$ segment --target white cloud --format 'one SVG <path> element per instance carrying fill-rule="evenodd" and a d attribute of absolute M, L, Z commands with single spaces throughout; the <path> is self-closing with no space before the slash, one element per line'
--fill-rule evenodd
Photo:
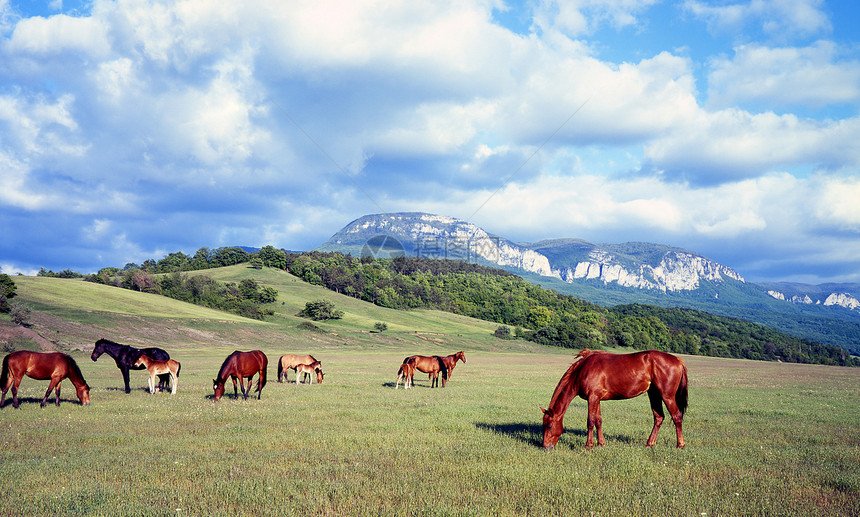
<path fill-rule="evenodd" d="M 822 165 L 835 169 L 860 166 L 860 149 L 848 143 L 860 127 L 860 118 L 834 122 L 802 119 L 790 114 L 778 115 L 769 112 L 755 115 L 738 109 L 726 109 L 711 113 L 702 111 L 687 123 L 680 125 L 667 137 L 655 140 L 645 146 L 645 159 L 657 169 L 665 171 L 668 175 L 695 183 L 716 183 L 757 176 L 795 164 Z M 834 142 L 844 142 L 846 146 L 834 145 Z"/>
<path fill-rule="evenodd" d="M 837 48 L 832 42 L 820 41 L 811 46 L 802 48 L 770 48 L 757 45 L 748 45 L 737 47 L 733 59 L 717 58 L 711 64 L 712 69 L 708 78 L 709 102 L 719 108 L 741 103 L 752 102 L 781 107 L 804 106 L 818 107 L 831 104 L 857 104 L 860 100 L 860 61 L 852 60 L 837 63 Z"/>
<path fill-rule="evenodd" d="M 703 1 L 689 0 L 685 3 L 685 8 L 695 16 L 705 21 L 711 30 L 737 35 L 744 34 L 743 28 L 753 25 L 774 39 L 780 40 L 793 36 L 811 36 L 827 32 L 832 28 L 829 19 L 822 9 L 823 0 L 750 0 L 746 2 L 728 3 L 716 6 L 712 6 Z"/>
<path fill-rule="evenodd" d="M 81 18 L 58 14 L 48 18 L 36 17 L 23 19 L 16 24 L 14 31 L 6 46 L 7 52 L 33 55 L 37 56 L 56 55 L 68 51 L 80 52 L 95 58 L 105 57 L 110 51 L 106 27 L 96 18 Z"/>

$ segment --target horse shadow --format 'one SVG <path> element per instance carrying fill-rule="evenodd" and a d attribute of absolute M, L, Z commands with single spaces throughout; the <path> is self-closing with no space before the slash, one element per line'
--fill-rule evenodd
<path fill-rule="evenodd" d="M 40 405 L 43 399 L 39 397 L 22 397 L 18 396 L 19 406 L 23 406 L 25 404 L 31 404 Z M 71 404 L 83 406 L 83 405 L 78 399 L 69 399 L 60 397 L 61 404 Z M 7 393 L 7 397 L 3 405 L 0 409 L 8 407 L 12 407 L 13 402 L 11 397 Z M 56 397 L 49 397 L 46 403 L 46 407 L 51 406 L 56 407 Z"/>
<path fill-rule="evenodd" d="M 413 383 L 410 389 L 422 388 L 433 389 L 429 384 L 423 383 Z M 393 382 L 386 382 L 381 385 L 386 388 L 395 388 L 397 383 Z M 400 386 L 403 386 L 403 383 L 401 381 Z"/>
<path fill-rule="evenodd" d="M 494 433 L 518 440 L 526 444 L 541 448 L 543 447 L 543 425 L 539 423 L 525 424 L 527 423 L 502 423 L 504 424 L 479 422 L 474 424 L 477 429 Z M 606 442 L 613 441 L 629 444 L 634 443 L 634 439 L 628 436 L 605 434 Z M 573 429 L 565 428 L 563 433 L 583 438 L 587 437 L 587 431 L 583 429 Z M 573 443 L 570 448 L 575 448 Z"/>

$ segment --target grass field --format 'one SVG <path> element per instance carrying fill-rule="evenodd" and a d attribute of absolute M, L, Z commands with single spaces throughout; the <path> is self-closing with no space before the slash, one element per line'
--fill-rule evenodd
<path fill-rule="evenodd" d="M 585 402 L 576 399 L 565 417 L 565 432 L 553 453 L 541 450 L 540 405 L 546 405 L 558 380 L 572 360 L 572 351 L 539 348 L 524 342 L 503 342 L 491 337 L 494 325 L 427 311 L 403 313 L 367 306 L 275 275 L 284 303 L 270 323 L 238 321 L 193 308 L 191 316 L 161 316 L 157 307 L 129 315 L 123 304 L 139 304 L 139 294 L 82 310 L 51 301 L 52 285 L 29 289 L 50 279 L 18 279 L 20 300 L 39 309 L 33 325 L 43 336 L 61 329 L 60 344 L 68 345 L 92 388 L 92 406 L 80 407 L 67 380 L 64 384 L 62 407 L 38 407 L 48 383 L 25 378 L 21 388 L 22 408 L 0 410 L 0 476 L 5 480 L 0 515 L 694 515 L 860 515 L 860 370 L 684 356 L 690 372 L 690 408 L 685 419 L 686 450 L 675 450 L 672 423 L 665 423 L 654 449 L 643 448 L 652 424 L 647 397 L 602 404 L 607 446 L 584 452 Z M 177 395 L 147 393 L 145 372 L 132 372 L 132 394 L 122 392 L 120 372 L 107 356 L 93 364 L 84 345 L 91 336 L 107 332 L 139 345 L 144 342 L 167 348 L 183 365 Z M 269 378 L 261 399 L 212 401 L 212 381 L 224 357 L 235 349 L 261 348 L 270 357 Z M 451 353 L 464 348 L 469 362 L 458 365 L 446 389 L 430 389 L 426 378 L 418 378 L 415 390 L 393 390 L 397 367 L 405 355 Z M 324 363 L 325 383 L 307 386 L 274 382 L 276 357 L 285 352 L 312 352 Z M 329 297 L 347 313 L 343 321 L 320 325 L 327 333 L 305 333 L 294 328 L 301 300 Z M 392 330 L 379 334 L 368 332 L 374 321 L 386 321 Z"/>

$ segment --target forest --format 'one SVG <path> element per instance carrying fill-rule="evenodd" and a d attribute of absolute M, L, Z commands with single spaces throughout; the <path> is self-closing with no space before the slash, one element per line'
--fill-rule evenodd
<path fill-rule="evenodd" d="M 520 277 L 502 270 L 454 260 L 399 257 L 394 259 L 359 258 L 334 252 L 286 253 L 286 269 L 305 281 L 388 308 L 405 309 L 422 307 L 443 310 L 501 324 L 496 336 L 521 338 L 548 345 L 572 348 L 630 347 L 636 349 L 652 349 L 696 355 L 849 366 L 860 366 L 860 359 L 854 358 L 844 349 L 791 336 L 763 326 L 739 319 L 717 316 L 697 310 L 658 307 L 647 305 L 624 305 L 606 308 L 529 283 Z"/>
<path fill-rule="evenodd" d="M 128 264 L 123 268 L 105 268 L 84 280 L 159 294 L 261 320 L 270 312 L 263 306 L 276 300 L 278 292 L 248 279 L 238 284 L 221 284 L 205 276 L 189 276 L 184 272 L 244 263 L 256 268 L 272 267 L 288 271 L 306 282 L 383 307 L 395 309 L 431 308 L 498 323 L 496 334 L 500 339 L 519 338 L 547 345 L 577 349 L 622 347 L 721 357 L 848 366 L 860 366 L 860 361 L 842 348 L 792 336 L 745 320 L 713 315 L 702 311 L 637 304 L 604 307 L 533 284 L 512 273 L 499 269 L 457 260 L 405 257 L 390 259 L 361 258 L 336 252 L 313 252 L 293 253 L 267 246 L 254 253 L 237 248 L 201 249 L 193 256 L 173 252 L 160 260 L 149 260 L 140 265 Z M 40 275 L 74 277 L 72 272 L 55 273 L 43 270 Z"/>

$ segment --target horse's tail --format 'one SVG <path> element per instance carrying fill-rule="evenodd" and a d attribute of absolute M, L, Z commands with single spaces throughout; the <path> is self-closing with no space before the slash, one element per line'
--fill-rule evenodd
<path fill-rule="evenodd" d="M 688 406 L 688 378 L 686 365 L 682 364 L 682 373 L 680 383 L 675 395 L 676 404 L 682 415 L 684 414 Z"/>
<path fill-rule="evenodd" d="M 180 373 L 181 369 L 181 362 L 177 361 L 177 369 L 176 376 L 178 377 Z"/>
<path fill-rule="evenodd" d="M 283 363 L 280 359 L 278 362 L 277 373 L 277 381 L 279 382 L 283 382 L 283 379 L 282 381 L 284 371 L 283 367 Z"/>
<path fill-rule="evenodd" d="M 0 373 L 0 388 L 5 392 L 9 378 L 9 355 L 6 355 L 3 360 L 2 365 L 2 373 Z"/>

